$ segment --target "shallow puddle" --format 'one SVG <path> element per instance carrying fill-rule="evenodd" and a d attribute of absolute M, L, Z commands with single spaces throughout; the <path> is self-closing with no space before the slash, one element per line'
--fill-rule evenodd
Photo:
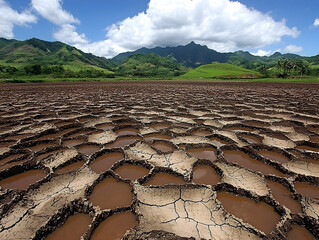
<path fill-rule="evenodd" d="M 157 130 L 159 130 L 166 129 L 170 127 L 170 124 L 162 123 L 159 123 L 151 125 L 151 127 Z"/>
<path fill-rule="evenodd" d="M 157 186 L 161 186 L 171 184 L 177 185 L 181 185 L 186 184 L 185 180 L 181 177 L 178 177 L 171 174 L 165 173 L 156 173 L 152 179 L 148 181 L 143 184 L 145 186 L 152 186 L 150 185 Z"/>
<path fill-rule="evenodd" d="M 263 142 L 258 138 L 254 136 L 245 134 L 239 134 L 238 136 L 242 137 L 243 138 L 250 144 L 259 144 Z"/>
<path fill-rule="evenodd" d="M 136 181 L 135 180 L 143 177 L 149 174 L 149 169 L 143 167 L 130 164 L 125 165 L 121 166 L 114 171 L 116 173 L 123 179 L 128 179 L 132 181 Z"/>
<path fill-rule="evenodd" d="M 247 120 L 242 123 L 256 127 L 267 127 L 271 125 L 269 123 L 256 121 L 251 120 Z"/>
<path fill-rule="evenodd" d="M 5 147 L 10 147 L 16 143 L 15 141 L 7 141 L 9 142 L 6 141 L 4 142 L 0 142 L 0 148 Z"/>
<path fill-rule="evenodd" d="M 176 149 L 169 144 L 164 142 L 156 142 L 152 144 L 152 148 L 153 147 L 158 150 L 164 153 L 168 153 L 173 151 Z"/>
<path fill-rule="evenodd" d="M 156 139 L 163 140 L 168 140 L 172 139 L 172 137 L 168 135 L 160 134 L 151 134 L 143 137 L 145 138 L 143 139 L 148 140 L 158 140 Z"/>
<path fill-rule="evenodd" d="M 299 153 L 295 151 L 291 150 L 289 152 L 296 156 L 299 160 L 306 162 L 315 164 L 319 164 L 319 160 L 317 160 L 309 158 L 303 156 Z"/>
<path fill-rule="evenodd" d="M 84 139 L 76 139 L 72 140 L 69 140 L 63 141 L 63 145 L 69 147 L 73 147 L 81 144 L 86 142 L 86 140 Z"/>
<path fill-rule="evenodd" d="M 204 130 L 198 130 L 193 132 L 192 131 L 192 135 L 198 136 L 202 136 L 203 137 L 209 135 L 213 134 L 212 133 L 212 132 Z"/>
<path fill-rule="evenodd" d="M 267 234 L 269 234 L 275 229 L 276 225 L 280 220 L 280 216 L 276 213 L 273 207 L 263 202 L 257 203 L 250 199 L 245 197 L 235 195 L 230 193 L 224 192 L 219 192 L 217 195 L 217 199 L 221 202 L 224 208 L 230 213 L 241 219 L 245 222 L 250 224 L 260 230 Z"/>
<path fill-rule="evenodd" d="M 310 136 L 310 141 L 316 143 L 318 143 L 319 145 L 319 136 Z"/>
<path fill-rule="evenodd" d="M 84 162 L 80 161 L 78 162 L 76 162 L 68 165 L 57 170 L 56 173 L 62 174 L 67 173 L 73 172 L 76 171 L 84 165 Z"/>
<path fill-rule="evenodd" d="M 287 236 L 287 240 L 314 240 L 314 236 L 305 228 L 298 225 L 293 225 L 291 230 L 288 232 Z"/>
<path fill-rule="evenodd" d="M 8 169 L 14 166 L 19 165 L 26 162 L 30 160 L 31 159 L 27 158 L 19 161 L 16 161 L 8 163 L 1 165 L 0 166 L 0 171 L 7 169 Z"/>
<path fill-rule="evenodd" d="M 211 166 L 203 165 L 202 166 L 198 166 L 194 167 L 193 172 L 193 182 L 196 184 L 202 184 L 214 186 L 217 185 L 218 182 L 220 182 L 221 178 Z"/>
<path fill-rule="evenodd" d="M 309 185 L 311 184 L 299 182 L 295 182 L 294 185 L 295 189 L 298 193 L 310 198 L 319 198 L 319 186 Z"/>
<path fill-rule="evenodd" d="M 0 166 L 7 163 L 12 160 L 20 157 L 24 155 L 22 154 L 11 154 L 13 155 L 9 155 L 9 156 L 4 158 L 1 160 L 0 161 Z"/>
<path fill-rule="evenodd" d="M 130 128 L 123 128 L 125 129 L 121 129 L 114 132 L 119 136 L 130 135 L 136 135 L 140 132 L 139 131 L 138 129 Z"/>
<path fill-rule="evenodd" d="M 253 129 L 245 127 L 227 127 L 223 128 L 223 130 L 230 131 L 236 131 L 234 132 L 239 131 L 247 131 L 249 132 L 254 131 Z"/>
<path fill-rule="evenodd" d="M 117 153 L 108 153 L 101 156 L 95 159 L 90 165 L 91 169 L 97 173 L 101 173 L 106 171 L 110 169 L 113 165 L 115 163 L 119 161 L 124 159 L 124 155 L 121 153 L 119 153 L 115 152 Z"/>
<path fill-rule="evenodd" d="M 105 220 L 101 223 L 99 225 L 94 232 L 91 238 L 93 240 L 118 240 L 122 239 L 126 232 L 128 230 L 134 227 L 137 223 L 136 219 L 134 214 L 130 212 L 125 212 L 121 213 L 118 213 L 113 215 Z"/>
<path fill-rule="evenodd" d="M 213 148 L 196 148 L 192 149 L 188 149 L 187 152 L 192 156 L 199 159 L 206 159 L 212 161 L 218 160 L 217 159 L 216 154 L 216 150 Z"/>
<path fill-rule="evenodd" d="M 50 234 L 49 234 L 47 238 L 44 239 L 49 240 L 58 240 L 62 239 L 73 240 L 79 240 L 84 233 L 88 230 L 88 227 L 92 221 L 92 218 L 87 214 L 77 214 L 71 216 L 67 218 L 66 222 L 60 227 Z"/>
<path fill-rule="evenodd" d="M 5 138 L 5 140 L 19 140 L 33 136 L 32 134 L 19 134 L 17 135 L 16 135 Z"/>
<path fill-rule="evenodd" d="M 40 144 L 32 147 L 28 147 L 28 149 L 30 149 L 32 151 L 37 152 L 46 148 L 50 147 L 55 146 L 55 143 L 51 143 L 47 144 Z"/>
<path fill-rule="evenodd" d="M 109 123 L 105 123 L 107 124 L 103 124 L 96 126 L 96 128 L 104 130 L 104 131 L 111 130 L 114 128 L 114 125 Z"/>
<path fill-rule="evenodd" d="M 83 146 L 77 149 L 78 151 L 79 152 L 83 154 L 88 156 L 93 154 L 101 149 L 101 147 L 94 145 L 86 145 L 84 146 Z"/>
<path fill-rule="evenodd" d="M 305 150 L 310 151 L 319 152 L 319 148 L 309 146 L 305 145 L 302 145 L 295 147 L 300 150 Z"/>
<path fill-rule="evenodd" d="M 291 193 L 286 187 L 279 183 L 273 181 L 267 180 L 267 183 L 271 191 L 273 196 L 280 204 L 284 205 L 292 211 L 292 213 L 297 214 L 302 212 L 301 209 L 301 207 L 298 201 L 294 200 Z"/>
<path fill-rule="evenodd" d="M 60 132 L 58 133 L 45 135 L 37 139 L 38 140 L 42 140 L 53 139 L 57 138 L 61 136 L 61 133 Z"/>
<path fill-rule="evenodd" d="M 24 190 L 28 188 L 29 186 L 30 185 L 35 183 L 38 181 L 44 179 L 47 174 L 45 173 L 41 170 L 30 170 L 25 172 L 9 177 L 4 179 L 0 181 L 0 185 L 2 188 L 3 189 L 13 189 Z"/>
<path fill-rule="evenodd" d="M 280 177 L 284 177 L 285 175 L 273 167 L 264 163 L 259 161 L 252 158 L 246 154 L 240 151 L 230 150 L 225 150 L 224 153 L 225 159 L 230 162 L 234 163 L 249 169 L 253 171 L 258 171 L 266 175 L 272 174 Z"/>
<path fill-rule="evenodd" d="M 127 207 L 131 206 L 131 204 L 133 197 L 130 186 L 128 183 L 118 182 L 114 178 L 110 177 L 111 178 L 107 178 L 95 186 L 93 191 L 89 198 L 91 202 L 92 202 L 94 206 L 100 206 L 101 209 L 115 209 L 121 207 Z"/>
<path fill-rule="evenodd" d="M 67 137 L 72 138 L 73 138 L 83 135 L 88 135 L 94 131 L 91 130 L 85 130 L 75 133 L 72 134 Z"/>
<path fill-rule="evenodd" d="M 121 148 L 132 144 L 137 141 L 141 141 L 142 139 L 141 137 L 135 136 L 133 137 L 121 137 L 117 138 L 114 142 L 108 145 L 107 144 L 107 148 Z"/>
<path fill-rule="evenodd" d="M 264 157 L 277 162 L 282 163 L 286 163 L 290 161 L 291 160 L 287 157 L 279 153 L 266 150 L 261 150 L 257 152 L 259 153 L 257 154 L 259 154 Z"/>

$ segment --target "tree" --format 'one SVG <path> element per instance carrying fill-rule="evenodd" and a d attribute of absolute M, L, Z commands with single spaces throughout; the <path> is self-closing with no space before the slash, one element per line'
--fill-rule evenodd
<path fill-rule="evenodd" d="M 307 62 L 300 60 L 299 62 L 298 60 L 297 66 L 299 71 L 300 77 L 301 78 L 302 78 L 304 74 L 309 72 L 309 67 Z"/>

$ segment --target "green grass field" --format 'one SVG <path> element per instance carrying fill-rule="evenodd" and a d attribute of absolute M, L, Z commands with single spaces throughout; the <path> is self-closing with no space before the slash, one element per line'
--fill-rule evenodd
<path fill-rule="evenodd" d="M 236 76 L 244 75 L 246 74 L 251 75 L 258 74 L 258 72 L 251 70 L 246 69 L 241 67 L 226 63 L 211 63 L 213 64 L 209 64 L 201 66 L 195 69 L 191 70 L 187 73 L 181 76 L 175 78 L 175 79 L 180 80 L 190 80 L 209 79 L 216 78 L 224 76 L 234 76 L 231 78 L 236 78 Z"/>

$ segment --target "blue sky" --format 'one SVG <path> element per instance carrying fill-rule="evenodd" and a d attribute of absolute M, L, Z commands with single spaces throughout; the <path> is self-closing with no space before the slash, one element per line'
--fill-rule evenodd
<path fill-rule="evenodd" d="M 245 50 L 258 55 L 272 54 L 276 51 L 295 53 L 306 56 L 311 56 L 319 54 L 319 0 L 245 0 L 236 1 L 226 0 L 63 0 L 0 0 L 0 37 L 11 38 L 22 40 L 34 37 L 50 41 L 61 41 L 77 47 L 86 52 L 91 52 L 99 56 L 112 57 L 123 51 L 135 50 L 142 47 L 169 46 L 183 45 L 192 41 L 222 52 Z"/>

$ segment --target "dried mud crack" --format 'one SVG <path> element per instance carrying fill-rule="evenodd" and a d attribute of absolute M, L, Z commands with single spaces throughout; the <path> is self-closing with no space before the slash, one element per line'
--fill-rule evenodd
<path fill-rule="evenodd" d="M 56 239 L 66 236 L 77 239 L 122 239 L 319 239 L 319 85 L 284 84 L 178 82 L 153 82 L 28 84 L 1 84 L 0 98 L 0 239 Z"/>

